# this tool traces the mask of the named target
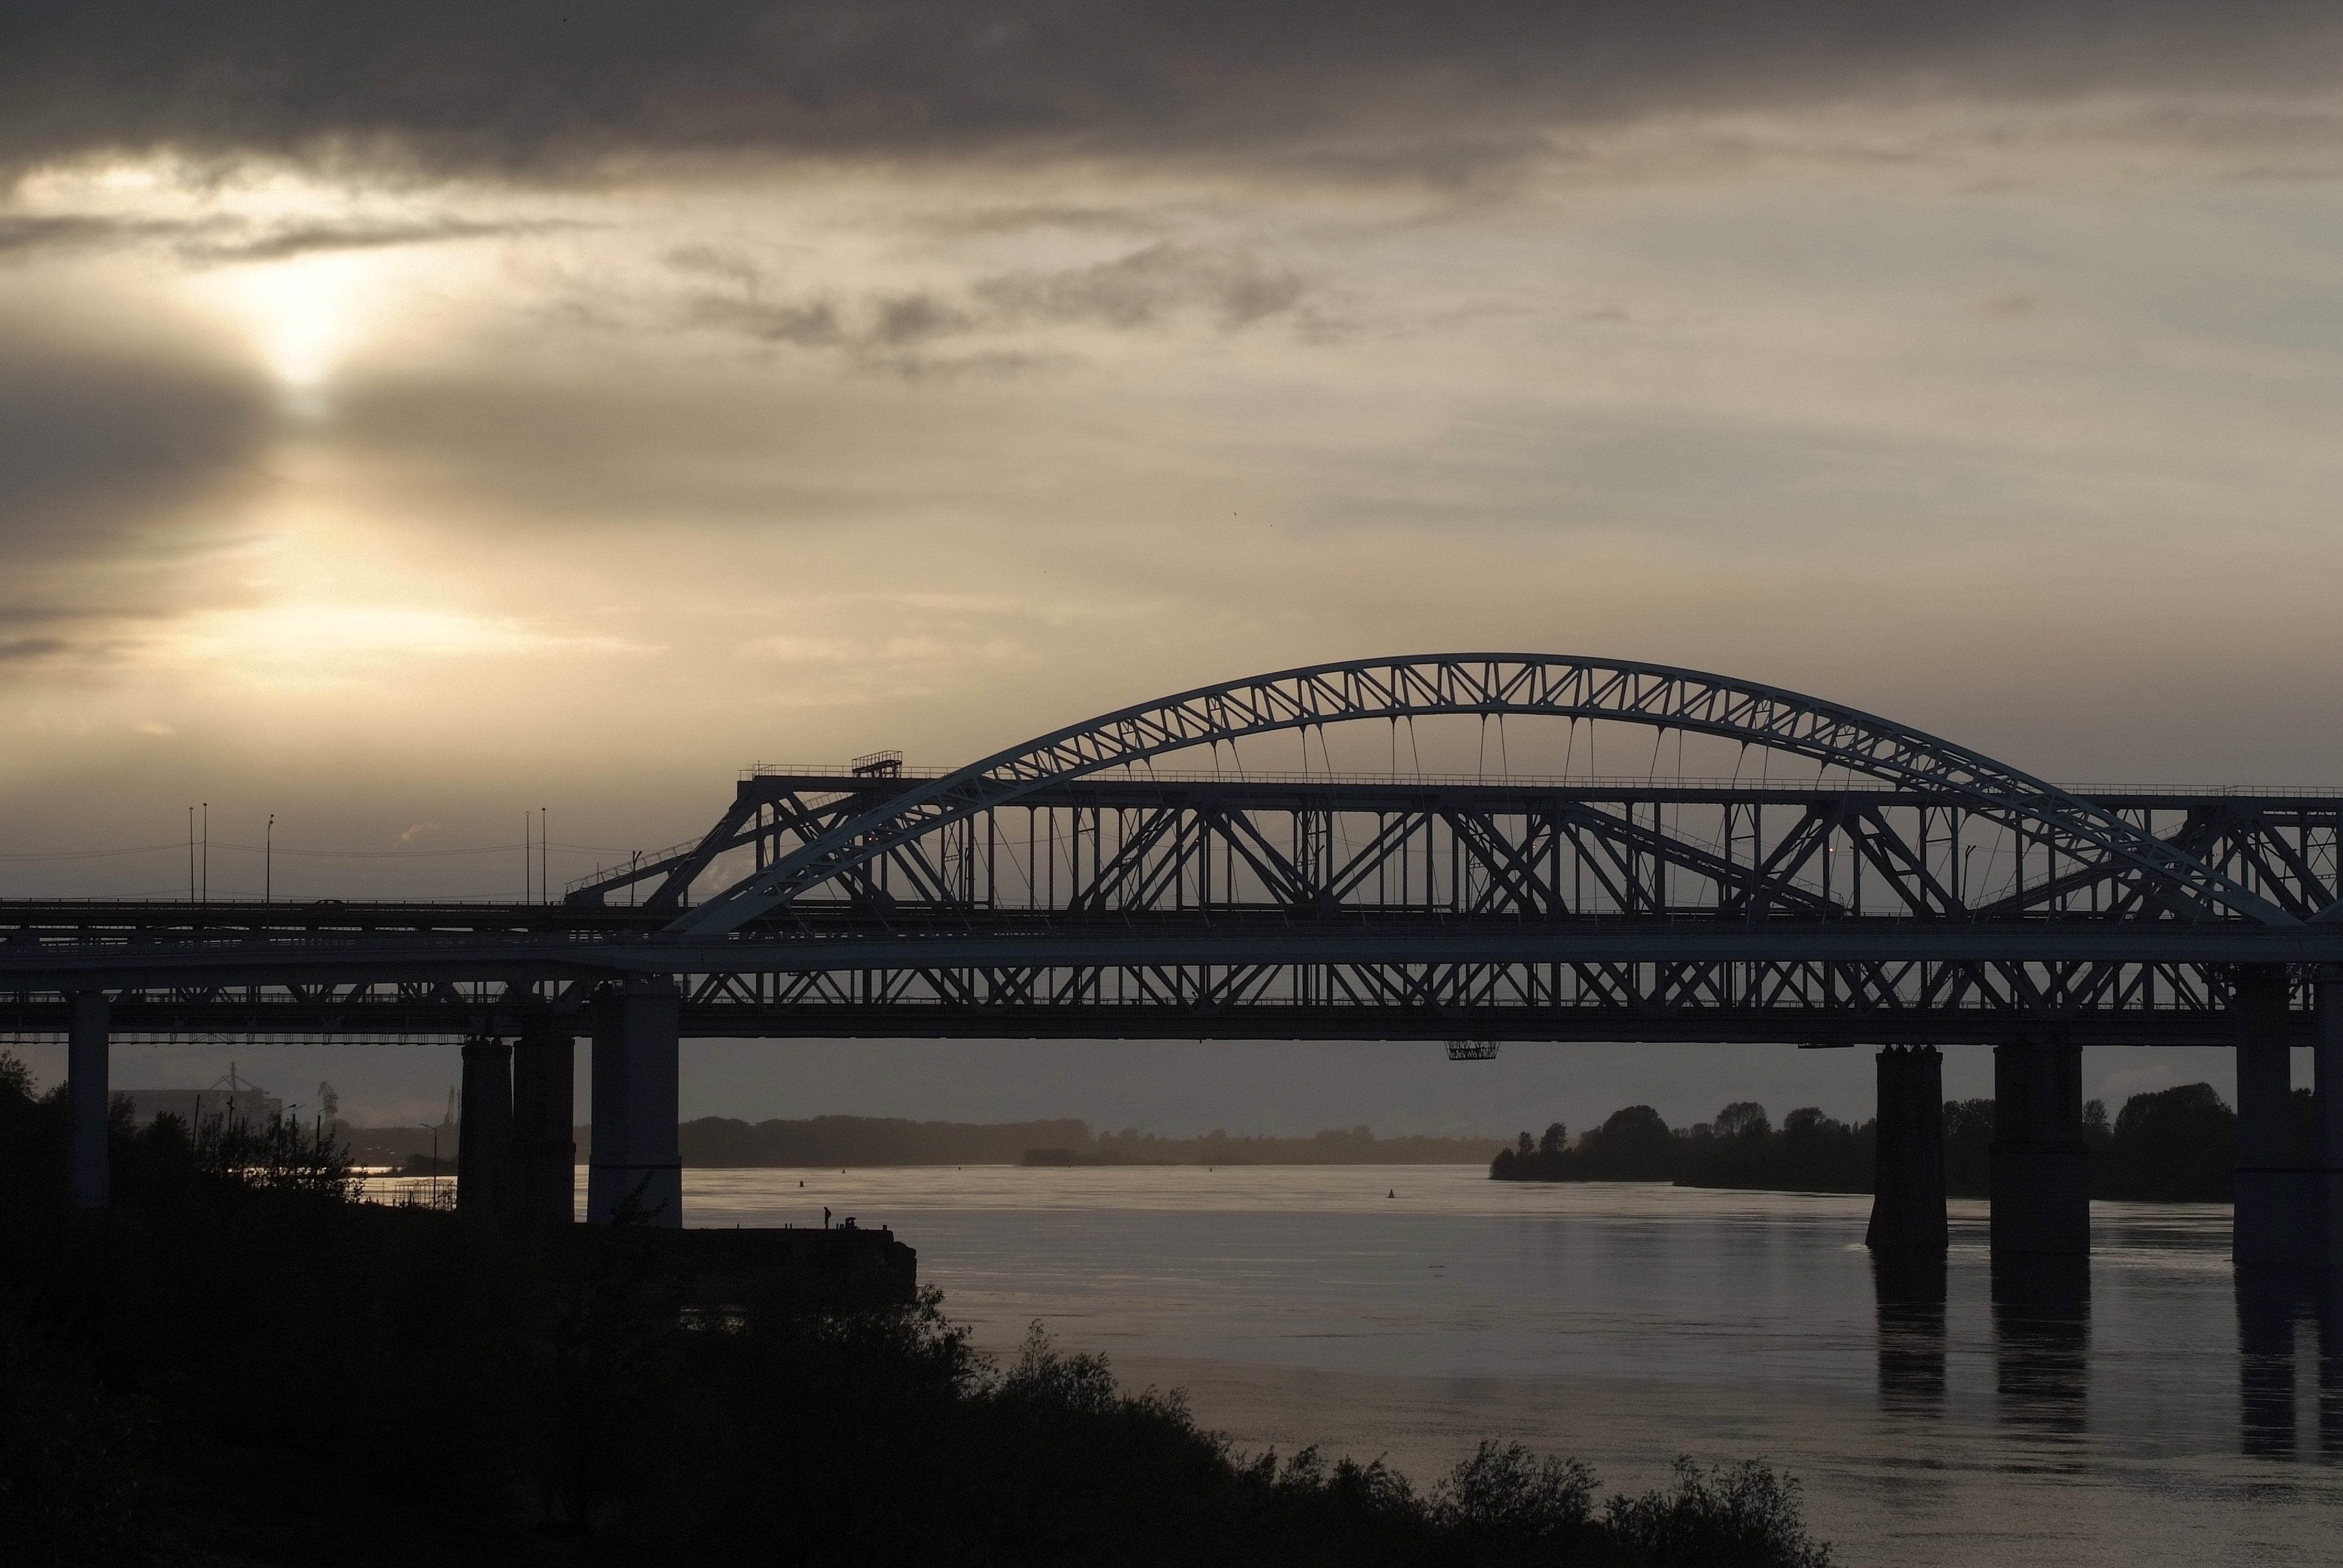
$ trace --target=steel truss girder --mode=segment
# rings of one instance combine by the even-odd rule
[[[1111,770],[1148,766],[1159,755],[1324,723],[1437,715],[1535,715],[1630,722],[1739,740],[1797,755],[1892,784],[1937,791],[2074,863],[2123,863],[2158,904],[2179,918],[2289,925],[2298,918],[2233,879],[2141,830],[2119,815],[1970,749],[1848,708],[1728,678],[1652,665],[1530,654],[1453,654],[1349,662],[1290,670],[1180,694],[1063,729],[886,799],[671,921],[672,935],[701,939],[738,930],[851,869],[951,822],[1013,802],[1035,790]]]
[[[755,977],[701,977],[687,990],[683,1030],[691,1037],[977,1036],[1036,1038],[1428,1039],[1456,1037],[1626,1042],[1991,1043],[2055,1033],[2080,1044],[2205,1046],[2232,1043],[2235,1027],[2221,997],[2197,997],[2195,1006],[2060,1007],[2056,999],[2074,988],[1992,969],[1970,975],[1955,1006],[1890,996],[1892,978],[1857,966],[1812,964],[1765,973],[1726,974],[1715,966],[1574,965],[1540,975],[1502,966],[1429,966],[1414,972],[1333,965],[1311,977],[1280,966],[1239,966],[1218,970],[840,971],[774,978],[797,982],[759,996]],[[518,1029],[526,1009],[492,996],[382,997],[327,1007],[260,994],[192,1000],[133,993],[113,999],[113,1028],[128,1036],[337,1038],[440,1037]],[[67,1027],[65,999],[0,998],[0,1030],[54,1035]],[[550,1008],[558,1024],[584,1033],[587,1011],[574,1001]],[[2316,1017],[2299,1010],[2290,1019],[2297,1044],[2311,1044]],[[1555,1000],[1557,978],[1570,996]]]

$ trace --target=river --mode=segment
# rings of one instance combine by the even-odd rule
[[[1126,1385],[1183,1389],[1199,1418],[1245,1447],[1383,1457],[1421,1482],[1434,1477],[1486,1435],[1587,1459],[1613,1488],[1660,1482],[1673,1456],[1770,1459],[1803,1482],[1810,1520],[1851,1564],[2301,1563],[2335,1562],[2343,1511],[2343,1390],[2331,1391],[2322,1442],[2317,1327],[2278,1292],[2242,1331],[2225,1206],[2095,1203],[2090,1300],[2085,1309],[1996,1315],[1989,1288],[1984,1204],[1956,1201],[1943,1307],[1881,1305],[1863,1237],[1868,1198],[1684,1190],[1652,1185],[1494,1183],[1478,1168],[1407,1166],[686,1171],[691,1225],[820,1224],[822,1209],[894,1230],[981,1346],[1006,1354],[1037,1320],[1066,1348],[1105,1352]]]

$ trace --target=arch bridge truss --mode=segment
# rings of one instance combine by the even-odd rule
[[[71,990],[108,989],[118,1033],[288,1033],[375,1039],[510,1028],[530,1011],[574,1012],[604,980],[663,976],[682,988],[687,1035],[1415,1038],[1948,1043],[2056,1034],[2079,1043],[2230,1043],[2232,976],[2249,964],[2290,973],[2303,1042],[2314,970],[2343,962],[2342,792],[2062,789],[1964,748],[1849,709],[1745,681],[1654,666],[1542,655],[1473,654],[1341,662],[1202,689],[1075,725],[950,773],[913,777],[885,755],[849,768],[755,769],[700,839],[576,884],[560,905],[0,906],[3,1027],[53,1031]],[[1246,771],[1241,743],[1349,724],[1407,726],[1456,717],[1636,725],[1653,734],[1654,765],[1643,778]],[[1729,743],[1731,778],[1661,777],[1656,765],[1670,736]]]

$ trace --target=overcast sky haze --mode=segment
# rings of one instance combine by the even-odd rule
[[[211,803],[215,891],[257,890],[262,820],[276,814],[280,893],[517,893],[520,814],[548,807],[558,879],[704,829],[749,760],[834,759],[887,746],[944,765],[1157,693],[1322,658],[1486,647],[1627,657],[1728,672],[1850,702],[2065,780],[2343,785],[2343,695],[2334,643],[2343,571],[2343,11],[2308,4],[2001,3],[922,4],[32,4],[0,0],[0,891],[165,894],[185,886],[181,853],[35,858],[179,842],[191,802]],[[688,1051],[688,1111],[1084,1116],[1107,1126],[1510,1130],[1648,1099],[1684,1122],[1738,1095],[1867,1113],[1869,1053],[1515,1050],[1483,1073],[1403,1048],[718,1046]],[[292,1100],[324,1075],[382,1121],[437,1106],[452,1051],[354,1057],[274,1049],[237,1058]],[[2227,1074],[2222,1059],[2093,1053],[2094,1093]],[[118,1082],[208,1081],[230,1052],[124,1049]]]

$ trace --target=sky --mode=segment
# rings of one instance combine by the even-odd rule
[[[188,806],[208,808],[216,893],[274,886],[289,896],[517,893],[521,817],[545,809],[557,879],[703,829],[749,761],[832,760],[890,746],[940,767],[1164,691],[1323,658],[1488,647],[1641,658],[1744,676],[1855,704],[2063,780],[2343,785],[2343,687],[2333,679],[2343,340],[2343,18],[2312,4],[0,4],[0,895],[181,890]],[[1738,1096],[1862,1111],[1870,1068],[1849,1053],[1517,1052],[1483,1077],[1392,1048],[1265,1046],[1174,1064],[1131,1047],[906,1046],[692,1047],[686,1103],[736,1114],[1072,1115],[1166,1131],[1513,1128],[1645,1098],[1685,1121]],[[350,1103],[387,1121],[439,1102],[447,1052],[320,1061],[280,1047],[277,1077],[333,1076]],[[2095,1093],[2127,1073],[2227,1080],[2224,1061],[2094,1055]],[[208,1081],[225,1051],[190,1050],[120,1071]]]

